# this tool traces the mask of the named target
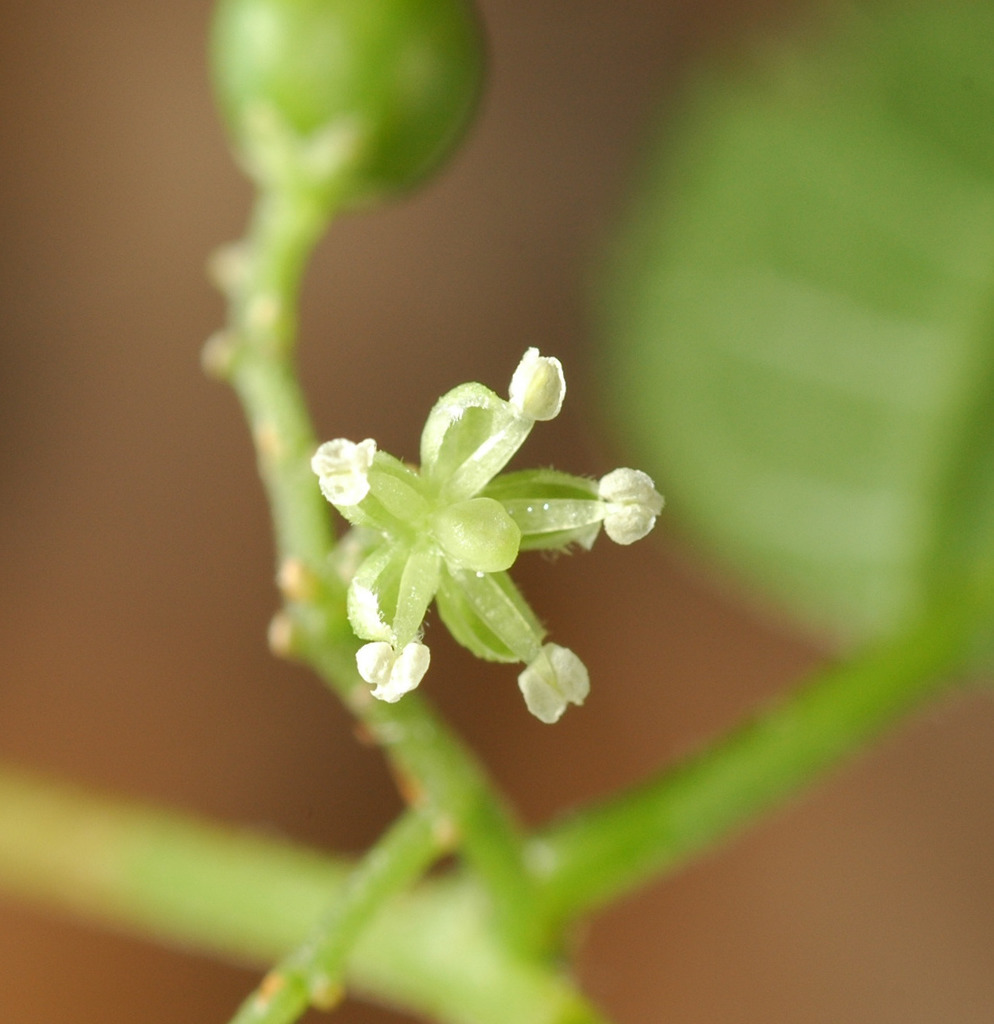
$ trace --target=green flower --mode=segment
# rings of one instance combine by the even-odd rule
[[[483,659],[526,664],[518,682],[529,710],[544,722],[556,722],[569,703],[582,704],[589,690],[588,670],[571,650],[544,641],[545,631],[507,573],[521,550],[563,550],[574,544],[590,549],[602,525],[610,538],[624,545],[650,532],[664,503],[646,473],[621,468],[596,481],[546,469],[500,474],[538,421],[556,417],[566,390],[561,363],[530,348],[512,377],[507,401],[477,382],[460,385],[438,400],[422,429],[420,471],[377,449],[374,441],[333,440],[321,445],[311,461],[323,494],[355,528],[347,550],[358,551],[355,568],[349,571],[348,616],[355,634],[367,642],[357,653],[357,667],[377,698],[393,703],[420,683],[429,665],[429,650],[422,642],[423,619],[433,599],[443,622],[458,642]]]

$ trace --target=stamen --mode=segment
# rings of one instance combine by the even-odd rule
[[[356,653],[356,663],[360,676],[375,687],[371,696],[389,703],[395,703],[406,693],[417,687],[427,671],[430,660],[430,652],[427,646],[416,641],[408,644],[398,653],[387,642],[375,642],[364,645]]]
[[[565,378],[560,361],[554,357],[542,357],[536,347],[527,349],[511,379],[509,394],[510,403],[524,416],[533,420],[545,421],[555,418],[561,410],[566,390]]]
[[[346,439],[340,438],[321,444],[311,461],[311,468],[318,477],[322,492],[332,504],[348,506],[357,504],[368,494],[370,487],[368,476],[376,450],[376,442],[372,439],[367,439],[357,444]]]
[[[627,545],[641,539],[651,531],[664,505],[663,497],[656,491],[652,479],[642,471],[628,468],[619,468],[604,476],[599,483],[598,494],[609,506],[604,522],[604,528],[609,537],[617,543]]]
[[[582,705],[590,691],[589,673],[581,660],[570,649],[550,643],[544,645],[540,653],[519,675],[519,686],[529,711],[547,725],[554,723],[563,715],[568,703]]]

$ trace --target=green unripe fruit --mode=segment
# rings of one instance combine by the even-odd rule
[[[214,18],[211,51],[214,87],[237,150],[249,174],[262,186],[305,189],[336,203],[352,203],[414,186],[447,155],[473,112],[480,89],[483,61],[480,28],[466,0],[220,0]]]

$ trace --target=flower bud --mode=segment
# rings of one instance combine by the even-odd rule
[[[244,167],[261,185],[302,188],[332,203],[361,201],[415,185],[448,154],[475,109],[483,68],[481,33],[471,5],[464,0],[219,0],[214,19],[211,50],[213,78],[219,103]]]

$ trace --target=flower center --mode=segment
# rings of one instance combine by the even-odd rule
[[[477,497],[451,504],[435,512],[432,521],[433,533],[446,560],[455,567],[482,572],[494,572],[507,569],[513,564],[518,554],[521,536],[520,529],[500,503],[493,498]]]

